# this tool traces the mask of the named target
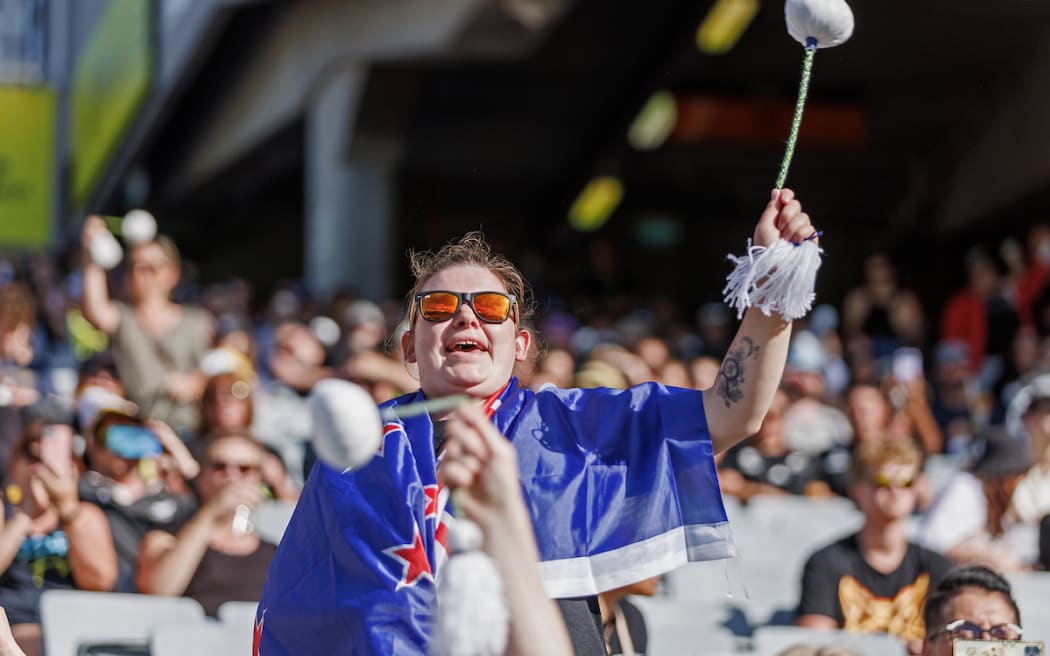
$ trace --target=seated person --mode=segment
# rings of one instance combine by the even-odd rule
[[[813,628],[841,628],[848,631],[885,632],[907,640],[922,640],[925,629],[921,610],[928,591],[950,569],[951,563],[939,554],[908,542],[906,521],[916,506],[915,484],[920,476],[921,453],[910,440],[884,440],[860,446],[852,462],[850,496],[864,516],[864,524],[858,532],[815,552],[805,564],[796,624]]]
[[[719,478],[722,492],[739,498],[745,502],[755,495],[764,494],[805,494],[815,496],[826,496],[831,494],[831,489],[821,478],[820,458],[804,452],[794,452],[789,449],[783,436],[783,417],[790,404],[786,391],[778,390],[757,433],[744,442],[730,449],[719,466]]]
[[[264,497],[261,472],[265,449],[249,434],[242,432],[219,432],[205,439],[201,447],[201,471],[195,482],[201,507],[178,531],[152,530],[146,534],[140,546],[137,582],[140,591],[151,594],[189,597],[199,601],[209,615],[214,616],[219,606],[226,601],[255,601],[259,599],[269,564],[276,547],[261,540],[254,530],[248,518],[249,511],[260,503]]]
[[[1011,436],[1001,427],[992,426],[984,430],[980,438],[981,454],[968,470],[955,473],[935,500],[923,521],[918,540],[921,545],[940,552],[957,564],[982,564],[995,567],[1000,571],[1014,571],[1028,567],[1022,556],[1008,538],[1006,531],[1014,521],[1008,513],[1011,497],[1020,479],[1024,476],[1029,464],[1027,450],[1021,441]]]
[[[1050,374],[1043,374],[1033,379],[1031,383],[1021,390],[1011,403],[1010,415],[1018,418],[1028,439],[1029,453],[1032,465],[1025,477],[1019,482],[1012,496],[1011,511],[1024,523],[1035,525],[1046,515],[1050,514]]]
[[[5,493],[3,522],[0,529],[0,607],[4,608],[11,623],[14,636],[28,654],[40,654],[39,601],[43,590],[56,589],[111,590],[117,579],[117,560],[106,516],[97,507],[80,501],[77,491],[78,467],[72,449],[72,428],[62,420],[58,409],[37,405],[29,408],[22,437],[11,456],[8,483]]]
[[[956,639],[979,640],[1018,640],[1023,637],[1018,606],[1012,596],[1010,584],[999,574],[982,566],[967,566],[950,571],[929,596],[924,607],[925,637],[921,654],[925,656],[950,656],[953,652],[953,643]]]
[[[136,592],[135,579],[140,542],[148,532],[155,529],[170,530],[186,521],[197,508],[192,496],[182,492],[186,485],[183,476],[191,479],[199,468],[181,441],[168,426],[160,422],[144,423],[133,417],[136,408],[128,401],[98,388],[89,387],[82,391],[79,400],[80,425],[85,441],[89,468],[79,480],[79,493],[82,500],[100,508],[108,520],[119,566],[119,577],[114,591]],[[165,475],[165,457],[182,461],[182,469],[174,474],[176,481]]]

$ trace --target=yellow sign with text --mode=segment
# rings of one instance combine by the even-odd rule
[[[51,228],[55,141],[55,94],[51,89],[27,87],[0,87],[0,248],[42,248],[48,243]]]
[[[72,81],[72,131],[73,165],[70,196],[74,207],[80,208],[86,201],[149,91],[153,67],[150,2],[143,0],[110,0],[91,37],[77,59]]]

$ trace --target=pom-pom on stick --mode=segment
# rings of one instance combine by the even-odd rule
[[[362,388],[348,381],[336,379],[326,379],[317,383],[312,390],[308,399],[308,405],[312,419],[314,435],[313,442],[319,457],[331,467],[342,470],[357,469],[367,464],[377,452],[383,432],[378,409],[373,398]]]
[[[801,80],[790,132],[775,188],[782,189],[786,181],[797,140],[812,73],[813,60],[817,49],[837,46],[849,39],[854,29],[854,17],[848,4],[843,0],[787,0],[785,4],[785,17],[789,34],[803,45],[805,50]]]

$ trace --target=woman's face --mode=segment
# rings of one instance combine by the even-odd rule
[[[454,316],[444,322],[428,322],[415,312],[414,326],[401,338],[406,361],[417,364],[422,390],[431,398],[464,393],[477,397],[486,397],[500,390],[509,380],[516,362],[525,362],[531,340],[530,332],[517,328],[513,314],[500,324],[488,323],[480,320],[469,305],[461,303]],[[441,290],[457,292],[507,291],[502,281],[488,269],[470,265],[456,265],[443,270],[430,277],[422,288],[423,292]]]

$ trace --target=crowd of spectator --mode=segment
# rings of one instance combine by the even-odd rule
[[[322,303],[297,283],[282,284],[263,300],[244,279],[187,285],[176,245],[164,237],[130,247],[121,267],[108,272],[90,259],[90,241],[106,228],[101,219],[86,221],[82,251],[67,271],[46,256],[0,261],[0,456],[4,510],[0,542],[0,598],[18,642],[31,654],[39,649],[39,597],[43,590],[61,588],[185,595],[198,599],[211,614],[223,601],[257,597],[273,550],[252,528],[250,510],[266,499],[294,502],[314,460],[306,395],[317,381],[334,375],[362,384],[379,402],[417,388],[411,367],[400,358],[401,302],[387,299],[376,302],[346,292]],[[827,303],[796,325],[782,385],[759,432],[720,457],[722,492],[746,503],[757,495],[849,496],[865,516],[862,530],[815,553],[806,565],[797,620],[800,624],[885,631],[920,643],[932,628],[924,624],[922,603],[952,565],[982,564],[1003,572],[1046,567],[1047,550],[1009,538],[1013,527],[1046,525],[1050,507],[1050,227],[1039,225],[1027,234],[1027,248],[1000,249],[1009,259],[976,248],[964,257],[968,278],[941,308],[902,285],[887,254],[872,254],[857,272],[859,282],[838,307]],[[573,299],[571,290],[556,302],[543,298],[536,328],[544,345],[517,373],[528,386],[625,387],[647,381],[701,389],[714,385],[733,319],[721,303],[705,303],[691,320],[673,306],[608,302],[604,307],[625,307],[622,317],[588,313],[592,298]],[[632,639],[624,623],[636,623],[621,590],[602,599],[611,620],[605,637],[613,644]],[[954,464],[950,475],[935,483],[922,475],[929,458]],[[843,602],[843,581],[848,578],[857,604]],[[875,598],[890,604],[885,613],[872,607]],[[908,533],[908,520],[917,517],[919,530]]]

